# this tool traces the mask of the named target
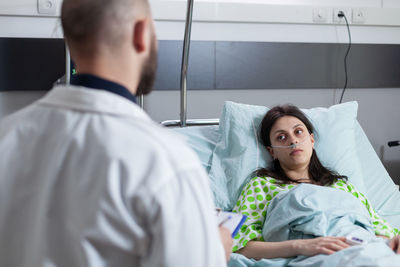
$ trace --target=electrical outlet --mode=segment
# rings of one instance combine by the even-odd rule
[[[355,8],[352,13],[352,22],[355,23],[361,23],[359,24],[365,23],[366,19],[366,13],[365,9]]]
[[[328,18],[328,9],[326,8],[314,8],[313,11],[313,22],[318,23],[326,23]]]
[[[57,0],[38,0],[37,5],[38,3],[38,12],[39,14],[52,15],[56,15],[56,12]]]
[[[333,23],[340,24],[345,23],[345,21],[344,17],[339,17],[338,15],[341,10],[345,15],[347,19],[348,22],[350,23],[351,14],[352,12],[351,8],[334,8],[333,11]]]

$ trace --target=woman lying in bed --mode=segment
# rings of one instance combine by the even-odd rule
[[[286,105],[272,108],[265,116],[261,124],[260,138],[274,160],[271,169],[260,169],[255,172],[256,176],[245,186],[233,210],[247,215],[248,219],[234,239],[233,251],[252,259],[275,258],[285,258],[302,255],[309,256],[320,254],[330,254],[348,247],[345,237],[320,237],[305,239],[290,240],[278,242],[269,242],[263,238],[263,228],[267,214],[267,210],[273,199],[279,194],[290,190],[299,184],[306,183],[342,190],[351,194],[360,201],[360,205],[364,206],[368,213],[376,236],[384,237],[390,239],[389,245],[395,253],[400,253],[398,230],[393,228],[382,218],[377,214],[366,197],[347,181],[347,177],[334,173],[323,166],[319,160],[314,149],[314,130],[312,125],[305,115],[295,106]]]

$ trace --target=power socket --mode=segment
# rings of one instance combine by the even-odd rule
[[[50,15],[56,15],[57,8],[56,10],[57,2],[57,0],[37,0],[38,8],[38,12],[39,14]]]
[[[367,13],[365,9],[359,8],[355,8],[353,9],[352,18],[352,22],[355,23],[361,24],[365,23],[366,19],[366,13]]]
[[[324,8],[314,8],[313,11],[313,22],[318,23],[326,23],[328,18],[328,9]]]
[[[333,23],[340,24],[345,23],[345,21],[344,17],[339,17],[338,15],[340,11],[342,11],[346,17],[349,23],[350,23],[351,15],[352,17],[352,12],[351,8],[334,8],[333,11]]]

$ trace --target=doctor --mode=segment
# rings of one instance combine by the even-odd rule
[[[4,119],[0,125],[0,266],[225,266],[232,242],[227,231],[217,227],[208,179],[194,153],[173,134],[154,123],[135,103],[135,94],[150,93],[155,74],[157,45],[151,14],[147,0],[64,0],[62,8],[62,22],[65,38],[68,44],[79,75],[73,78],[71,86],[57,86],[43,98],[24,109]]]

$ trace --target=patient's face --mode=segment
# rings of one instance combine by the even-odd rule
[[[314,138],[313,134],[310,135],[307,128],[302,121],[295,117],[289,116],[284,116],[277,120],[271,129],[270,134],[271,147],[267,147],[272,157],[278,159],[283,169],[290,170],[295,170],[309,165],[314,145]],[[294,147],[289,146],[293,144],[299,144]]]

